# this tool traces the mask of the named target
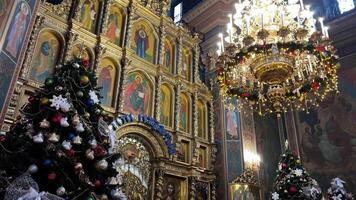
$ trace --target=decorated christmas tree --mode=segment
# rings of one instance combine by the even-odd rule
[[[291,152],[288,147],[288,142],[286,142],[286,152],[281,155],[281,159],[279,163],[279,168],[277,171],[277,176],[274,182],[274,191],[272,194],[271,199],[276,200],[292,200],[321,200],[322,196],[320,188],[317,183],[308,173],[304,168],[299,157]]]
[[[354,199],[352,194],[346,192],[346,190],[344,187],[344,185],[346,182],[339,178],[334,178],[331,182],[331,186],[328,190],[328,199],[331,200],[352,200]]]
[[[98,93],[99,89],[96,85],[96,77],[94,72],[89,69],[88,61],[76,60],[66,65],[57,67],[52,77],[46,79],[43,87],[28,99],[28,103],[23,107],[21,116],[8,134],[0,139],[0,173],[2,182],[6,182],[6,186],[1,185],[5,200],[19,199],[52,199],[127,199],[121,189],[122,179],[115,166],[120,165],[123,161],[119,154],[113,152],[115,141],[114,133],[105,122],[105,117],[99,101]]]

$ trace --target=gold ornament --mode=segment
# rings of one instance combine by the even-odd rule
[[[80,119],[78,115],[76,115],[72,117],[72,121],[73,125],[77,126],[80,122]]]
[[[43,119],[40,123],[40,128],[42,128],[46,129],[50,127],[50,123],[47,119]]]
[[[49,101],[50,100],[46,97],[44,97],[40,99],[40,104],[43,105],[48,105]]]
[[[53,143],[57,143],[59,141],[60,137],[59,135],[55,133],[51,133],[48,138],[48,141]]]
[[[81,85],[85,85],[89,83],[89,77],[85,75],[82,75],[80,78],[80,83]]]
[[[82,139],[79,135],[73,138],[73,144],[79,145],[82,144]]]
[[[94,151],[90,149],[89,148],[86,152],[86,155],[87,159],[92,160],[94,160],[95,156],[94,155]]]

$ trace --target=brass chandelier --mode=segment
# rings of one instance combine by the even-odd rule
[[[250,109],[262,115],[275,112],[279,118],[281,113],[296,109],[306,111],[312,106],[317,106],[328,94],[337,90],[337,69],[339,65],[338,58],[329,38],[328,28],[324,26],[323,19],[316,20],[309,6],[304,6],[303,0],[289,0],[289,2],[282,0],[241,0],[235,4],[237,13],[229,15],[230,22],[227,26],[227,34],[220,34],[217,67],[217,79],[226,103],[236,98],[238,99],[237,108],[245,110]],[[320,30],[316,29],[317,24]]]

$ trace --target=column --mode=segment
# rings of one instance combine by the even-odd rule
[[[72,57],[72,53],[71,51],[73,47],[74,43],[77,39],[78,38],[78,34],[74,32],[72,31],[74,30],[70,30],[67,35],[67,42],[65,52],[64,58],[64,62],[66,62],[70,61],[71,57]]]
[[[200,48],[199,44],[200,40],[199,41],[199,36],[196,32],[194,35],[194,41],[195,39],[194,44],[195,42],[194,51],[195,52],[194,59],[194,69],[193,82],[196,83],[201,83],[200,77],[199,75],[200,53]]]
[[[158,169],[156,172],[157,179],[156,180],[155,191],[155,195],[154,199],[157,200],[162,200],[163,196],[163,189],[164,175],[164,171],[162,169]]]
[[[159,60],[158,64],[163,66],[164,64],[165,47],[166,32],[165,28],[166,29],[164,25],[163,24],[163,18],[161,18],[161,21],[160,34],[161,32],[160,39],[159,56]]]
[[[174,114],[175,118],[174,129],[176,132],[179,130],[179,125],[180,111],[179,113],[180,109],[180,104],[181,104],[180,100],[181,86],[179,83],[176,87],[175,100],[175,110]]]
[[[127,70],[130,66],[131,64],[131,60],[127,59],[129,58],[123,57],[121,63],[122,63],[120,80],[119,89],[118,104],[117,111],[121,112],[123,109],[124,99],[123,95],[124,91],[124,86],[127,81]]]
[[[215,142],[215,128],[214,124],[215,122],[214,118],[213,99],[210,99],[209,103],[208,101],[209,109],[208,107],[209,111],[209,124],[208,122],[209,126],[210,138],[210,142],[213,143]]]
[[[211,185],[211,200],[216,200],[216,181],[212,181],[210,185]]]
[[[192,110],[193,116],[192,114],[193,118],[193,136],[196,137],[198,136],[198,106],[197,108],[198,102],[198,93],[196,90],[193,95]]]
[[[124,46],[127,48],[129,48],[130,42],[132,31],[133,19],[135,12],[134,4],[135,3],[131,2],[128,8],[128,16],[126,32],[125,37],[125,42]]]
[[[178,55],[177,60],[178,58],[177,67],[177,73],[180,74],[181,74],[182,70],[182,57],[183,43],[183,39],[181,33],[180,33],[178,37],[178,47],[177,52],[178,50]]]
[[[104,6],[103,11],[102,18],[104,19],[101,24],[101,28],[100,33],[105,33],[103,34],[107,33],[108,22],[109,18],[110,7],[112,4],[113,0],[107,0]]]
[[[190,183],[189,191],[190,189],[189,194],[189,200],[195,200],[196,198],[196,190],[195,185],[196,187],[196,181],[197,177],[192,176],[194,177],[189,177],[190,181],[189,179]]]
[[[95,48],[96,54],[95,60],[94,63],[94,71],[96,72],[98,68],[103,55],[104,54],[106,50],[103,46],[100,41],[99,42],[96,46]]]
[[[160,121],[160,110],[161,100],[160,102],[161,98],[161,90],[160,90],[162,82],[162,76],[160,73],[156,78],[156,87],[155,104],[155,109],[154,116],[155,120]]]

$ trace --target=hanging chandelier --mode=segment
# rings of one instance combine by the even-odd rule
[[[303,0],[294,0],[287,2],[283,0],[247,0],[240,2],[235,4],[236,13],[229,15],[230,22],[227,26],[227,34],[219,34],[220,38],[217,65],[217,79],[226,103],[231,105],[232,99],[238,99],[237,107],[245,111],[250,109],[262,115],[275,112],[279,118],[282,113],[291,110],[300,110],[307,111],[312,106],[317,106],[328,94],[337,90],[337,69],[339,65],[338,58],[329,38],[328,28],[324,26],[323,19],[316,20],[309,6],[304,6]],[[317,24],[320,28],[316,29]]]

